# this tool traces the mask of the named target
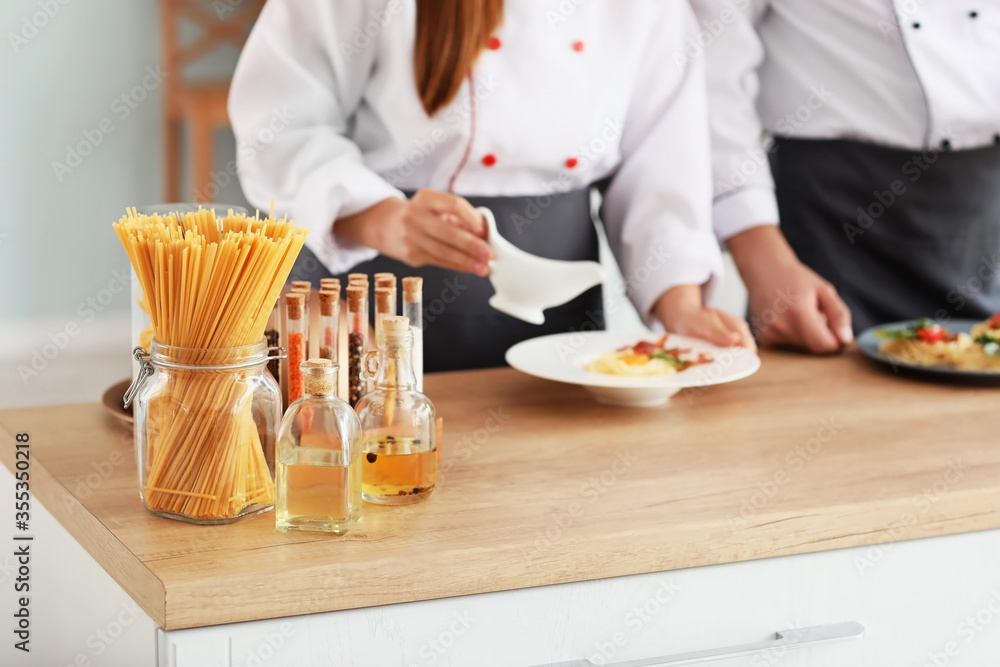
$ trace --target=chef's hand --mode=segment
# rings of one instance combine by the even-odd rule
[[[729,239],[727,243],[748,290],[750,318],[761,346],[787,346],[804,348],[814,353],[834,353],[853,340],[850,311],[831,284],[800,262],[778,229],[770,225],[762,225],[742,232]]]
[[[720,346],[728,346],[739,345],[755,352],[757,348],[748,326],[743,319],[721,310],[703,306],[701,287],[696,285],[682,285],[673,287],[665,292],[654,306],[654,313],[668,332],[699,338]]]
[[[334,233],[337,237],[376,249],[382,254],[415,267],[430,265],[486,276],[488,271],[487,263],[492,256],[490,248],[484,239],[487,233],[485,224],[479,212],[464,198],[448,193],[422,189],[407,200],[390,198],[354,215],[338,220],[334,226]]]

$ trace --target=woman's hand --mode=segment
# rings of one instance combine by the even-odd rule
[[[755,352],[757,348],[749,327],[743,319],[718,309],[704,307],[702,300],[701,287],[696,285],[682,285],[671,288],[661,296],[654,307],[654,313],[664,326],[666,331],[702,339],[719,346],[739,345]]]
[[[336,221],[334,228],[334,236],[376,249],[382,254],[415,267],[430,265],[485,276],[489,270],[487,264],[492,255],[490,248],[484,239],[487,232],[483,218],[468,201],[456,195],[423,189],[407,200],[393,198],[387,199],[359,213]]]
[[[853,340],[850,311],[831,284],[800,262],[777,228],[767,225],[749,229],[729,239],[728,244],[748,290],[750,316],[759,342],[765,346],[789,346],[805,348],[814,353],[834,353]]]

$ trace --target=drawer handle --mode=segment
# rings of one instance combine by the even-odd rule
[[[854,621],[802,628],[777,631],[775,639],[743,645],[704,650],[667,656],[616,663],[608,667],[673,667],[747,656],[796,648],[801,648],[845,640],[860,639],[864,633],[864,626]],[[555,663],[537,667],[595,667],[590,660],[582,659],[573,661]]]

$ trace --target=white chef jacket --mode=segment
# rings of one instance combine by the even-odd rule
[[[680,66],[694,59],[706,59],[714,172],[714,226],[721,240],[757,225],[779,221],[774,188],[764,149],[768,135],[821,139],[845,138],[905,149],[958,150],[1000,144],[1000,0],[691,0],[701,27],[674,64]]]
[[[711,227],[711,170],[702,62],[676,68],[666,65],[691,35],[695,20],[688,4],[679,0],[506,0],[503,21],[452,103],[429,119],[420,103],[413,76],[415,0],[270,0],[264,7],[241,56],[230,88],[229,115],[237,138],[239,175],[247,198],[265,211],[271,204],[311,230],[307,244],[334,274],[374,257],[376,251],[337,240],[330,231],[333,222],[402,192],[428,188],[465,195],[525,196],[526,210],[535,195],[579,189],[613,175],[604,197],[604,222],[611,247],[622,267],[630,297],[647,319],[660,294],[679,284],[711,285],[721,273],[721,252]]]

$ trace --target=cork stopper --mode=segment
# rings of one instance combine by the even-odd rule
[[[392,336],[401,336],[409,333],[409,318],[405,316],[387,316],[382,319],[383,331],[387,337]]]
[[[338,285],[335,289],[324,289],[319,292],[320,311],[322,316],[333,316],[340,299],[340,288]]]
[[[310,281],[291,281],[291,289],[294,291],[299,291],[310,292],[312,288],[312,285]]]
[[[327,290],[331,289],[335,287],[339,290],[341,286],[341,281],[337,278],[324,278],[320,280],[320,289],[322,290],[326,289]]]
[[[413,303],[421,302],[422,298],[422,289],[423,279],[420,277],[404,277],[402,280],[404,302]]]
[[[336,381],[339,365],[330,360],[321,358],[312,358],[300,364],[300,368],[303,374],[304,393],[314,395],[328,395],[336,393]]]
[[[367,287],[356,285],[349,285],[346,291],[349,310],[356,312],[364,308],[367,297]]]
[[[376,288],[388,288],[395,289],[397,286],[397,280],[394,274],[385,272],[387,273],[378,273],[374,274],[374,280]]]
[[[294,320],[302,319],[305,302],[305,297],[304,293],[297,291],[292,291],[285,295],[285,300],[288,318]]]
[[[394,299],[395,293],[394,289],[383,287],[376,287],[374,291],[375,293],[375,313],[388,313],[394,311]]]
[[[355,284],[360,282],[367,284],[369,281],[367,274],[363,273],[349,273],[348,276],[348,284]]]

